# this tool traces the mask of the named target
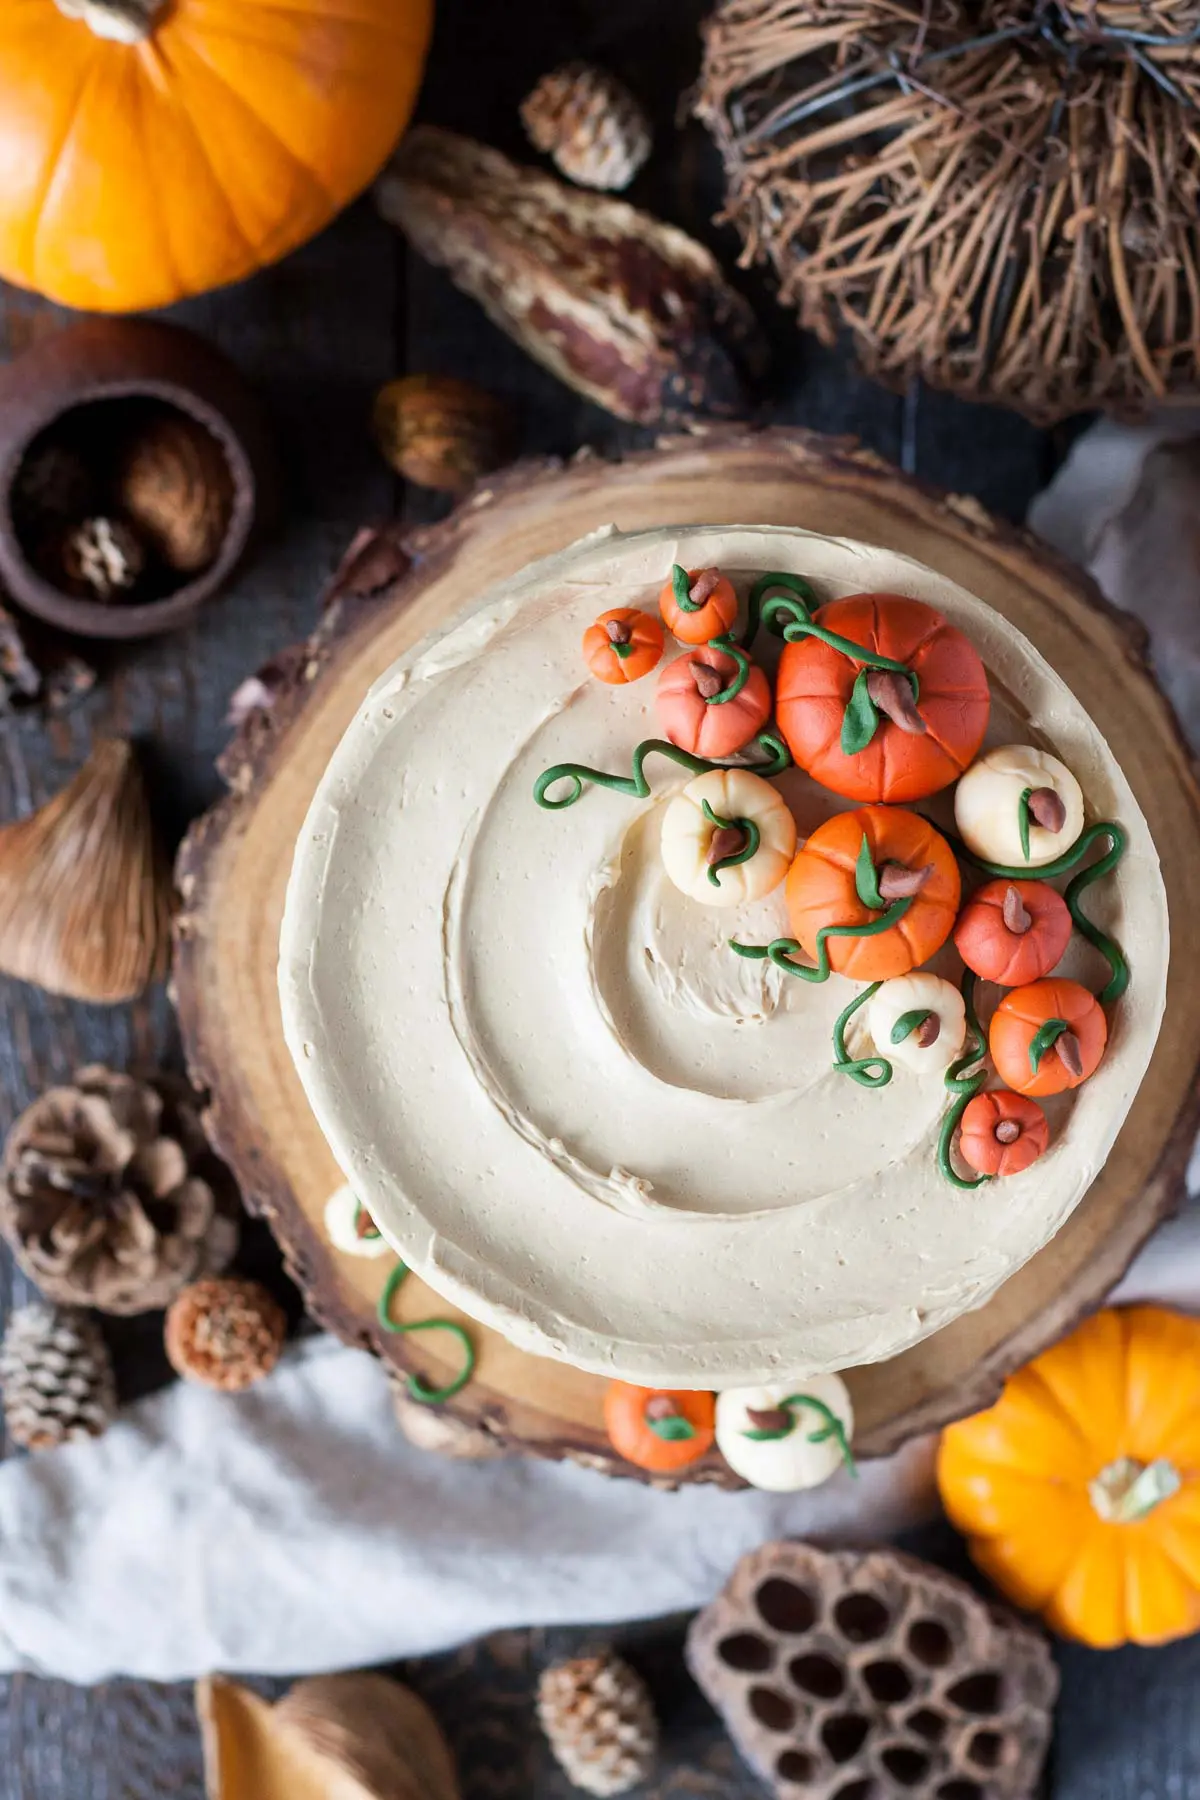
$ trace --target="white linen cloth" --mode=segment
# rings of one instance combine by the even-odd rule
[[[370,1357],[320,1337],[293,1347],[266,1382],[234,1398],[183,1384],[129,1408],[102,1439],[0,1466],[0,1670],[24,1669],[89,1683],[120,1674],[172,1680],[215,1669],[281,1674],[328,1670],[432,1652],[498,1628],[551,1623],[608,1623],[694,1607],[713,1597],[742,1552],[776,1535],[885,1538],[934,1511],[931,1440],[805,1495],[726,1494],[700,1487],[666,1495],[574,1467],[521,1459],[472,1465],[410,1447],[393,1420],[385,1372]],[[1185,583],[1186,558],[1159,539],[1152,580],[1128,554],[1114,524],[1138,494],[1145,456],[1165,434],[1103,425],[1087,435],[1033,516],[1040,529],[1106,579],[1111,597],[1143,615],[1195,735],[1200,737],[1200,689],[1180,679],[1200,641],[1200,596]],[[1200,1206],[1192,1205],[1148,1245],[1117,1295],[1200,1311]],[[1177,573],[1172,602],[1164,607],[1161,574],[1168,560]],[[1136,510],[1155,502],[1142,486]]]

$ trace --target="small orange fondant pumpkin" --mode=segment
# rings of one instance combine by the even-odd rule
[[[679,1469],[702,1458],[714,1442],[715,1404],[712,1393],[681,1390],[664,1391],[612,1380],[607,1387],[604,1400],[605,1427],[616,1453],[635,1466],[652,1472],[667,1472]]]
[[[988,882],[975,893],[963,909],[954,933],[955,946],[964,964],[978,976],[1004,986],[1015,987],[1038,980],[1055,969],[1066,950],[1072,931],[1072,918],[1063,898],[1048,884],[1037,880],[997,880]]]
[[[984,737],[991,702],[982,661],[968,639],[928,604],[890,594],[862,594],[829,603],[814,613],[814,624],[905,666],[917,679],[915,709],[907,682],[897,698],[887,690],[898,681],[894,674],[876,691],[878,723],[865,747],[849,755],[842,747],[843,724],[851,701],[862,702],[855,688],[861,673],[873,684],[871,672],[853,658],[816,638],[806,637],[783,648],[777,683],[776,714],[779,727],[797,764],[825,787],[856,801],[903,803],[927,797],[952,783],[973,760]]]
[[[960,875],[952,851],[938,832],[917,814],[899,808],[868,806],[836,815],[814,831],[794,860],[786,882],[786,900],[792,933],[812,958],[818,958],[818,934],[823,927],[868,924],[882,916],[882,908],[866,905],[859,893],[862,849],[865,838],[885,906],[916,878],[928,870],[905,915],[883,932],[869,937],[830,937],[825,940],[831,969],[859,981],[873,982],[906,974],[932,957],[951,933],[960,898]]]
[[[982,1571],[1019,1607],[1040,1612],[1051,1628],[1098,1648],[1163,1643],[1200,1630],[1200,1322],[1156,1306],[1101,1311],[1011,1378],[995,1406],[944,1431],[938,1459],[938,1479],[944,1505]]]
[[[1103,1055],[1107,1038],[1107,1023],[1102,1008],[1090,992],[1075,981],[1050,977],[1016,989],[1004,997],[994,1014],[989,1031],[989,1049],[1000,1080],[1017,1092],[1032,1096],[1049,1096],[1078,1086],[1094,1072]]]
[[[312,238],[371,181],[396,144],[415,98],[433,14],[427,0],[131,0],[30,0],[4,7],[0,117],[0,276],[65,305],[96,311],[141,311],[241,279]]]
[[[650,614],[632,608],[616,608],[603,613],[586,630],[583,639],[583,653],[590,671],[600,681],[615,685],[636,681],[653,670],[661,657],[664,641],[663,627]]]
[[[738,615],[738,600],[731,583],[714,568],[677,572],[678,564],[659,594],[659,604],[665,626],[683,643],[703,644],[729,630]]]
[[[965,1163],[979,1174],[996,1177],[1015,1175],[1032,1165],[1045,1151],[1049,1142],[1049,1127],[1044,1113],[1035,1100],[1006,1090],[979,1093],[968,1104],[961,1119],[959,1149]]]
[[[769,681],[759,667],[751,664],[743,689],[728,700],[718,698],[736,679],[740,666],[735,658],[711,645],[706,645],[672,661],[660,674],[655,700],[665,735],[683,750],[711,761],[730,756],[746,746],[765,725],[772,709]]]

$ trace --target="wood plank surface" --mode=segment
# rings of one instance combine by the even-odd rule
[[[470,374],[507,396],[518,415],[524,453],[636,447],[644,437],[577,399],[530,363],[438,274],[412,259],[362,202],[312,245],[253,281],[171,311],[225,347],[264,393],[284,452],[288,479],[287,528],[232,588],[181,635],[104,654],[98,691],[67,721],[0,720],[0,820],[19,816],[51,794],[82,761],[94,734],[132,732],[147,746],[157,805],[173,838],[219,794],[212,760],[227,738],[223,720],[229,692],[251,668],[313,627],[319,590],[352,528],[372,513],[429,520],[445,509],[433,496],[400,492],[373,452],[365,425],[372,391],[402,369]],[[520,152],[515,106],[535,77],[563,56],[591,55],[622,72],[653,111],[660,147],[633,196],[705,238],[730,262],[732,241],[708,223],[719,202],[719,174],[702,132],[674,127],[679,95],[695,74],[701,0],[491,0],[443,0],[422,115]],[[915,390],[902,400],[871,387],[842,357],[801,339],[753,276],[740,277],[770,332],[777,354],[762,417],[855,436],[913,473],[978,498],[1002,516],[1017,520],[1051,468],[1056,445],[1018,420]],[[200,1800],[199,1754],[188,1688],[120,1681],[92,1691],[21,1676],[0,1682],[0,1800]],[[1098,1656],[1067,1650],[1053,1783],[1055,1800],[1196,1800],[1200,1795],[1200,1640],[1166,1651]],[[568,1791],[539,1744],[528,1701],[540,1661],[586,1642],[590,1633],[516,1636],[424,1665],[414,1676],[442,1717],[462,1760],[464,1800],[565,1800]],[[88,1058],[119,1064],[178,1057],[172,1014],[161,990],[129,1008],[103,1009],[64,1002],[0,979],[0,1127],[48,1083]],[[656,1796],[746,1800],[756,1791],[677,1661],[678,1630],[633,1638],[665,1712],[667,1755]],[[156,1320],[124,1324],[112,1332],[126,1395],[162,1379]],[[27,295],[0,291],[0,354],[11,356],[64,317]],[[30,1291],[5,1258],[0,1264],[0,1319]],[[271,1245],[251,1232],[245,1265],[281,1282]],[[940,1557],[955,1550],[945,1534],[926,1547]]]

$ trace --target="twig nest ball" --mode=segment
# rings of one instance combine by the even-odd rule
[[[966,771],[955,790],[955,817],[957,829],[968,849],[987,862],[1010,868],[1033,870],[1050,864],[1072,848],[1084,828],[1084,805],[1081,787],[1071,771],[1054,755],[1028,745],[1008,745],[989,750]]]
[[[345,1254],[366,1259],[375,1259],[395,1254],[349,1185],[343,1185],[330,1196],[324,1207],[323,1220],[326,1234],[333,1248]]]
[[[671,881],[685,894],[705,905],[727,907],[764,897],[784,880],[795,852],[797,833],[794,818],[776,790],[764,779],[743,768],[708,772],[693,779],[668,804],[663,817],[661,843],[663,862]]]
[[[874,1045],[882,1056],[919,1074],[941,1074],[961,1053],[966,1033],[965,1005],[960,990],[947,980],[929,973],[915,973],[884,981],[867,1004],[867,1023]]]
[[[773,1492],[792,1492],[819,1486],[851,1462],[849,1446],[853,1430],[853,1410],[846,1384],[834,1373],[808,1379],[726,1391],[716,1397],[716,1446],[732,1470],[755,1488]]]
[[[1093,1074],[1105,1052],[1108,1025],[1102,1007],[1087,989],[1075,981],[1051,977],[1011,991],[999,1004],[989,1026],[989,1050],[999,1078],[1016,1093],[1041,1097],[1076,1088]]]
[[[1071,915],[1062,896],[1044,881],[996,879],[980,887],[963,908],[954,934],[955,947],[966,967],[980,977],[1006,987],[1021,986],[1050,974],[1065,953],[1072,931]]]

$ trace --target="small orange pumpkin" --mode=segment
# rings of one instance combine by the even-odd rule
[[[1107,1039],[1107,1024],[1102,1007],[1087,989],[1075,981],[1053,976],[1021,987],[1007,994],[996,1009],[989,1030],[989,1051],[1000,1079],[1016,1092],[1030,1096],[1048,1096],[1077,1087],[1092,1075],[1102,1059]]]
[[[1014,987],[1030,983],[1050,974],[1065,953],[1072,931],[1072,918],[1064,900],[1051,886],[1041,881],[996,879],[979,888],[964,907],[954,933],[955,946],[964,964],[978,976],[1003,986]]]
[[[664,634],[661,625],[649,614],[633,608],[616,608],[603,613],[584,631],[583,653],[591,674],[604,683],[615,685],[636,681],[652,671],[662,656]]]
[[[842,745],[843,726],[849,706],[865,703],[858,677],[872,678],[866,666],[817,638],[807,637],[785,645],[779,665],[776,702],[777,723],[797,764],[822,785],[856,801],[902,803],[922,799],[948,786],[971,764],[982,742],[989,716],[989,689],[982,661],[968,639],[932,607],[912,599],[884,593],[856,595],[824,605],[813,616],[813,623],[874,653],[901,664],[917,678],[915,708],[906,682],[901,695],[907,704],[880,700],[877,727],[864,747],[849,755]]]
[[[714,1441],[715,1403],[712,1393],[683,1390],[659,1390],[616,1381],[609,1382],[604,1399],[604,1418],[608,1436],[618,1454],[634,1466],[656,1473],[678,1470],[704,1457]]]
[[[710,761],[731,756],[751,742],[765,724],[771,712],[771,693],[767,678],[759,666],[751,664],[743,688],[726,701],[718,698],[733,683],[740,666],[737,659],[713,645],[706,645],[672,661],[659,676],[655,701],[665,735],[678,747]]]
[[[825,940],[830,968],[857,981],[873,982],[903,975],[925,963],[943,944],[951,932],[959,904],[961,883],[957,863],[945,839],[919,815],[899,808],[868,806],[836,815],[815,830],[794,860],[786,882],[786,900],[792,934],[815,960],[818,956],[818,935],[823,927],[869,924],[882,914],[861,899],[858,882],[864,839],[882,891],[892,885],[884,879],[889,866],[900,874],[930,871],[905,914],[893,926],[872,937],[830,937]]]
[[[1099,1649],[1126,1643],[1160,1644],[1200,1630],[1200,1322],[1152,1305],[1099,1312],[1009,1380],[995,1406],[944,1431],[937,1461],[942,1503],[979,1567],[1017,1606],[1041,1613],[1051,1628]]]
[[[728,631],[738,616],[738,600],[731,583],[714,568],[683,571],[675,564],[672,574],[660,592],[659,604],[664,624],[682,643],[703,644]],[[699,588],[696,600],[692,600],[692,590]]]
[[[970,1100],[963,1113],[960,1126],[959,1150],[964,1162],[978,1174],[999,1177],[1018,1174],[1033,1164],[1045,1152],[1049,1142],[1049,1127],[1044,1113],[1036,1101],[1003,1089],[980,1093]]]

